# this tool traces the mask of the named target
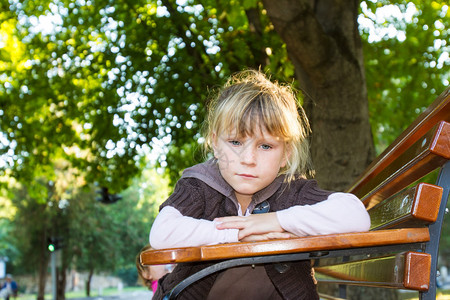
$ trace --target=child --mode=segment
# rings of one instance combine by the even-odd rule
[[[214,152],[214,159],[185,170],[173,193],[163,204],[150,232],[150,242],[155,249],[205,245],[244,241],[253,241],[300,236],[365,231],[369,229],[370,219],[361,201],[352,194],[331,192],[320,189],[315,181],[305,179],[311,170],[307,137],[309,124],[290,87],[271,82],[265,75],[257,71],[249,70],[237,74],[230,79],[211,105],[205,129],[205,146]],[[309,261],[297,261],[282,269],[275,264],[267,264],[263,266],[234,268],[205,277],[184,290],[177,299],[319,299],[311,266]],[[154,299],[160,299],[184,278],[208,266],[208,263],[179,264],[173,272],[162,279]]]
[[[142,283],[146,287],[154,293],[157,289],[158,284],[158,280],[166,274],[170,272],[171,268],[171,265],[159,265],[145,266],[141,264],[140,259],[140,253],[144,251],[147,250],[152,249],[150,245],[146,245],[148,246],[143,247],[140,252],[136,257],[135,264],[136,262],[136,266],[138,273],[138,278]]]

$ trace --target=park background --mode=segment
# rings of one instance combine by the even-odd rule
[[[125,286],[136,286],[135,256],[148,241],[148,233],[161,202],[167,197],[184,168],[203,160],[201,126],[209,99],[230,74],[248,68],[260,69],[270,74],[272,79],[293,84],[311,122],[311,151],[318,181],[323,188],[344,191],[375,157],[381,152],[449,85],[450,13],[447,1],[400,1],[178,0],[66,0],[0,0],[0,256],[6,263],[6,270],[18,280],[22,293],[33,294],[35,299],[43,299],[50,289],[50,263],[49,238],[59,238],[62,244],[58,252],[57,298],[62,299],[72,290],[75,273],[87,295],[97,288],[92,285],[96,276],[119,278]],[[446,222],[441,242],[440,266],[449,265],[450,225]],[[397,299],[404,296],[392,291],[383,299]]]

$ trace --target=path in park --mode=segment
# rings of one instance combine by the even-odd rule
[[[152,296],[152,292],[150,291],[133,291],[135,292],[130,292],[124,293],[126,292],[117,295],[111,296],[103,296],[89,297],[81,298],[69,299],[72,300],[151,300]]]

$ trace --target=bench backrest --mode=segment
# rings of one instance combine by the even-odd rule
[[[450,122],[450,88],[448,88],[404,131],[404,132],[377,157],[362,174],[348,190],[348,192],[355,194],[366,203],[366,205],[372,206],[371,201],[377,202],[374,192],[379,185],[385,180],[390,177],[386,173],[395,173],[401,167],[401,163],[406,161],[399,160],[399,157],[404,156],[407,149],[416,144],[415,149],[420,148],[421,144],[420,139],[429,145],[424,138],[430,131],[442,121]],[[407,180],[412,182],[417,179]],[[368,196],[371,191],[373,193]]]

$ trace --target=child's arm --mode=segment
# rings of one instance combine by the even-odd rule
[[[370,218],[365,209],[363,204],[356,196],[346,193],[333,193],[326,200],[313,205],[295,206],[274,213],[258,214],[252,215],[245,217],[226,217],[216,219],[218,229],[228,229],[232,228],[239,229],[239,240],[243,241],[250,240],[259,240],[264,238],[264,235],[270,232],[280,232],[284,230],[297,236],[319,235],[337,233],[367,231],[370,226]]]
[[[278,219],[282,227],[286,230],[298,236],[319,235],[339,233],[358,232],[368,231],[370,228],[370,218],[363,204],[357,197],[352,194],[346,193],[332,193],[327,200],[313,205],[301,206],[296,206],[277,212]]]
[[[254,214],[247,216],[234,216],[218,218],[215,219],[217,228],[220,229],[231,229],[229,228],[239,229],[239,241],[258,241],[271,239],[286,238],[292,237],[292,235],[282,228],[275,212],[269,212],[271,213],[258,214]]]
[[[192,217],[184,216],[175,208],[171,206],[165,206],[160,212],[154,222],[150,232],[149,241],[153,248],[158,249],[178,247],[185,247],[205,245],[233,242],[238,242],[238,229],[218,230],[215,225],[215,222],[202,219],[197,219]]]

